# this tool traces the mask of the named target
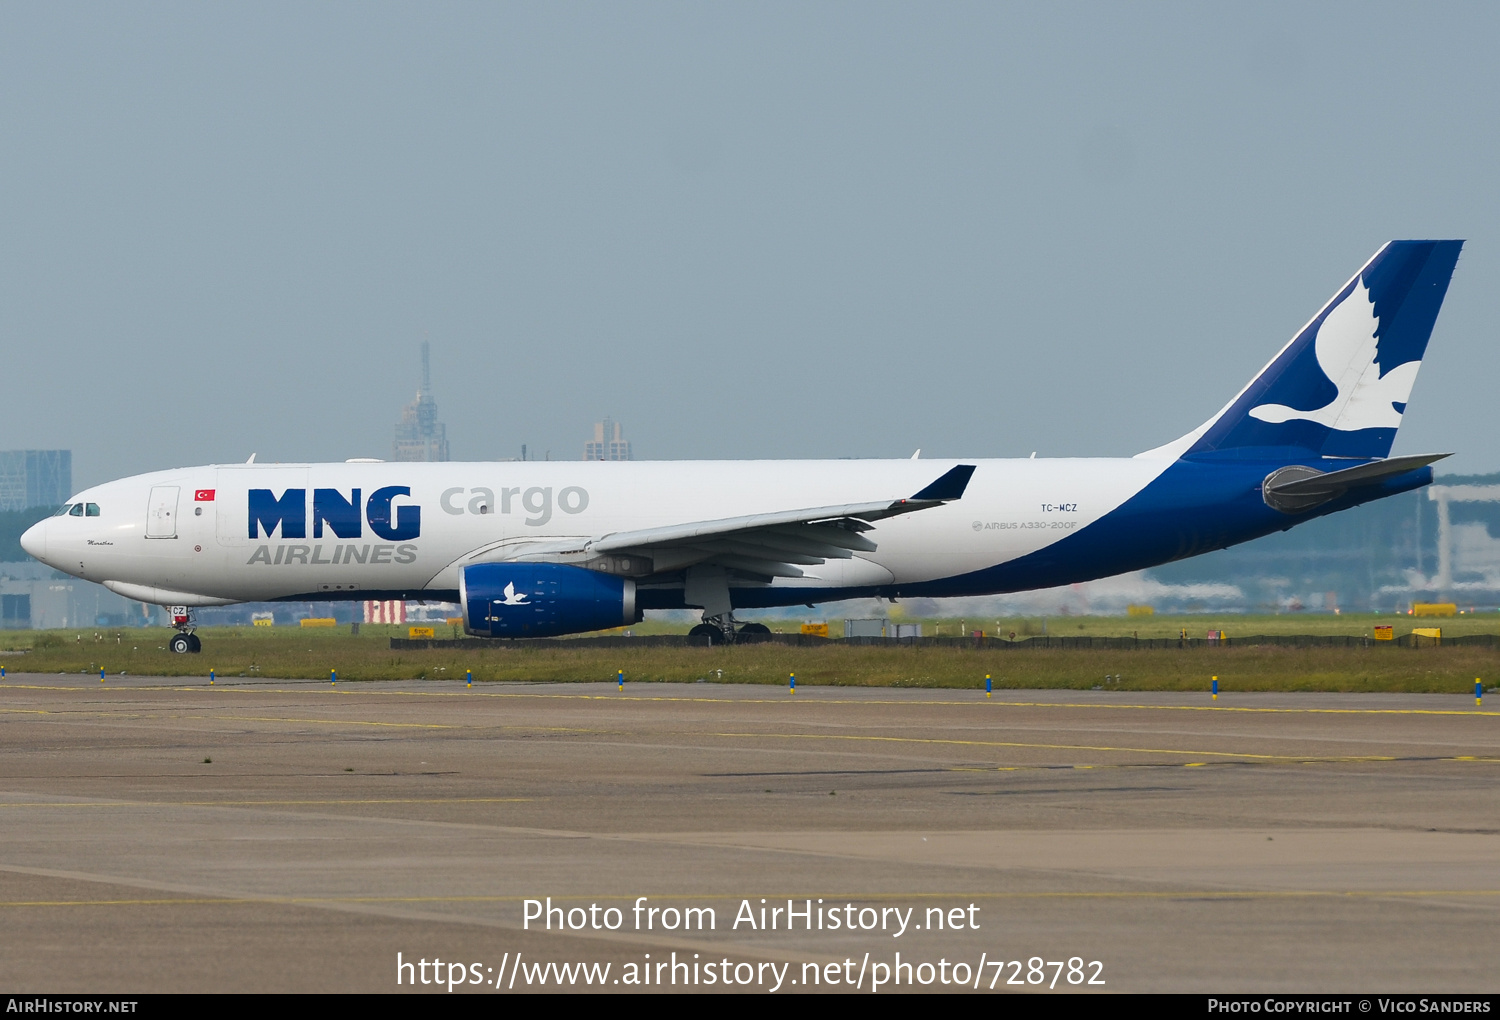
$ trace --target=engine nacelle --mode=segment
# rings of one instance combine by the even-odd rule
[[[636,592],[633,580],[573,566],[544,563],[509,562],[478,564],[463,568],[460,573],[460,593],[467,634],[486,637],[547,637],[619,627],[637,622],[642,618],[636,607]]]

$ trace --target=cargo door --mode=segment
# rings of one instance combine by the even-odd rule
[[[145,538],[151,539],[173,539],[177,537],[177,509],[179,494],[179,486],[154,486],[150,491]]]

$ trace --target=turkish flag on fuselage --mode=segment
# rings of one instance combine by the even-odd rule
[[[212,502],[215,498],[215,490],[210,489],[195,490],[194,502]]]

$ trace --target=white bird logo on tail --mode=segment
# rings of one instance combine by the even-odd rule
[[[1394,367],[1382,377],[1378,359],[1376,331],[1380,325],[1369,292],[1361,279],[1345,300],[1325,317],[1315,340],[1315,357],[1321,369],[1338,392],[1326,406],[1306,411],[1279,404],[1260,404],[1249,411],[1250,416],[1273,424],[1303,419],[1340,431],[1399,427],[1404,409],[1421,363],[1413,360]]]
[[[504,598],[502,605],[511,606],[529,605],[526,594],[516,594],[513,581],[506,585],[503,592]]]

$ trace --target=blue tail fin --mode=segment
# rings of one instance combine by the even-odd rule
[[[1405,240],[1387,243],[1325,306],[1230,404],[1195,432],[1148,455],[1243,452],[1269,448],[1300,448],[1327,457],[1380,458],[1388,456],[1463,242],[1458,240]]]

